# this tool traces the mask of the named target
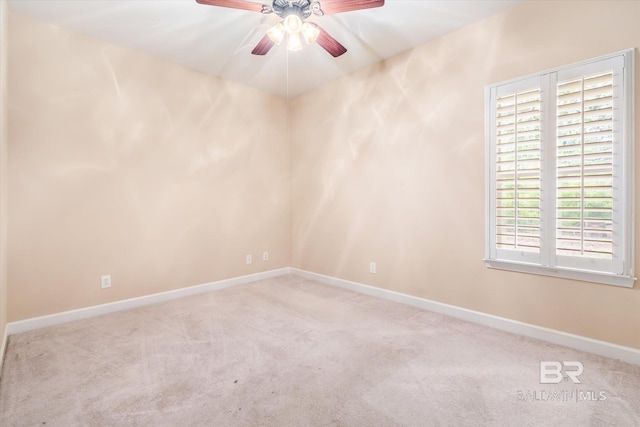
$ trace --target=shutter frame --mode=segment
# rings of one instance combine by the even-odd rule
[[[634,199],[633,182],[633,80],[634,50],[630,49],[567,66],[485,87],[486,153],[486,263],[488,267],[631,287],[634,283],[633,255],[634,251],[633,214]],[[604,65],[614,72],[612,106],[613,124],[615,135],[611,154],[605,151],[607,145],[594,141],[597,134],[592,133],[593,138],[585,136],[580,149],[587,153],[579,158],[585,165],[581,170],[600,173],[609,167],[609,157],[613,165],[614,189],[613,221],[616,225],[611,260],[603,260],[586,256],[568,257],[557,253],[557,214],[560,205],[556,188],[557,154],[561,152],[570,155],[562,160],[571,161],[571,148],[559,151],[556,145],[558,82],[562,83],[575,75],[582,77]],[[496,99],[511,90],[522,88],[526,81],[538,79],[541,95],[540,127],[542,141],[540,145],[540,254],[524,256],[516,250],[506,250],[496,247],[497,212]],[[601,120],[607,118],[606,106],[599,97],[593,104],[581,103],[580,135],[588,135],[587,118],[593,117],[591,129],[607,124]],[[607,199],[592,198],[585,201],[581,208],[582,215],[600,216],[609,205],[597,206]],[[581,247],[598,248],[600,239],[607,236],[606,232],[591,231],[584,227],[584,221]],[[602,111],[589,109],[595,103],[602,105]],[[605,174],[600,178],[587,178],[596,185],[595,179],[606,179]],[[593,93],[599,93],[601,89],[593,89]],[[589,146],[584,148],[587,138]],[[619,108],[619,114],[614,113]]]

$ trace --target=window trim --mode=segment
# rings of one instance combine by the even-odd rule
[[[634,275],[634,241],[635,237],[634,222],[634,146],[634,69],[635,52],[633,48],[625,50],[529,75],[485,86],[485,233],[485,265],[490,268],[548,276],[633,288],[636,279]],[[622,80],[626,96],[621,106],[623,118],[621,152],[622,160],[619,166],[623,175],[621,180],[626,186],[622,189],[625,201],[619,213],[624,233],[619,236],[623,263],[622,274],[552,265],[550,260],[557,255],[549,250],[541,251],[539,263],[526,260],[502,259],[497,257],[494,234],[496,223],[494,199],[495,199],[495,144],[492,144],[492,121],[495,117],[495,106],[491,99],[492,89],[507,85],[515,86],[532,79],[539,79],[541,90],[546,93],[555,93],[555,77],[558,73],[606,60],[614,60],[619,57],[624,61]],[[549,150],[543,150],[542,155],[543,168],[541,180],[555,180],[555,155]],[[548,125],[543,127],[543,140],[555,140],[555,116],[550,108],[543,108],[541,117]],[[555,227],[543,227],[541,237],[549,241],[555,239]],[[554,193],[550,203],[556,203]],[[551,185],[551,191],[555,193],[555,186]]]

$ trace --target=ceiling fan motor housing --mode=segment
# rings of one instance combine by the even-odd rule
[[[302,20],[308,18],[313,12],[311,5],[312,3],[308,0],[274,0],[273,3],[272,9],[274,13],[283,19],[290,15],[296,15]]]

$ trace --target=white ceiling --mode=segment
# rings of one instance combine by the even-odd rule
[[[319,24],[349,50],[340,58],[333,58],[318,45],[310,45],[298,52],[288,52],[284,45],[276,46],[265,56],[255,56],[250,53],[269,27],[278,22],[278,16],[198,4],[195,0],[10,0],[9,4],[12,11],[114,43],[151,54],[196,70],[286,97],[296,96],[322,84],[420,45],[430,40],[511,7],[523,0],[386,0],[384,7],[319,17],[313,16],[308,19]],[[270,4],[270,0],[265,0],[261,3]]]

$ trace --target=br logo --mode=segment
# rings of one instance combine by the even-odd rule
[[[563,378],[563,373],[576,384],[580,384],[579,376],[583,373],[584,368],[582,363],[577,361],[565,361],[561,362],[557,361],[540,361],[540,384],[557,384],[561,382]]]

